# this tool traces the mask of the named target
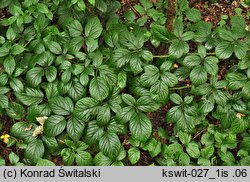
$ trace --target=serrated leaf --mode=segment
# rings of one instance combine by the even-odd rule
[[[45,159],[39,158],[37,162],[36,166],[56,166],[54,163],[49,160]]]
[[[109,107],[107,106],[109,105],[105,105],[99,108],[99,112],[98,112],[96,120],[98,125],[100,126],[104,126],[108,124],[111,118],[111,112]]]
[[[10,57],[5,58],[3,65],[4,65],[4,70],[10,75],[12,75],[13,71],[14,72],[16,65],[15,61],[13,57],[9,56]]]
[[[113,160],[106,156],[101,152],[100,152],[95,156],[94,160],[94,164],[97,166],[110,166],[112,164]]]
[[[25,155],[24,153],[26,159],[30,160],[33,164],[36,164],[39,158],[42,158],[44,154],[45,150],[42,140],[38,139],[36,140],[34,140],[29,143],[25,151]]]
[[[142,74],[140,78],[143,85],[147,86],[151,86],[158,80],[160,76],[160,72],[158,68],[156,66],[150,65],[148,65],[144,67],[145,73]]]
[[[130,106],[134,106],[136,103],[136,101],[134,97],[128,94],[122,94],[122,99],[126,104]]]
[[[178,161],[180,165],[185,166],[191,165],[190,164],[190,159],[189,155],[184,152],[182,152],[179,157],[179,161]]]
[[[54,41],[49,41],[47,44],[48,47],[51,52],[55,54],[61,54],[62,53],[62,49],[59,43],[58,43]]]
[[[204,67],[200,65],[196,66],[195,66],[193,70],[190,73],[190,78],[193,84],[198,85],[205,83],[207,80],[207,73]]]
[[[134,147],[130,148],[128,151],[128,156],[129,160],[133,166],[135,164],[139,161],[140,157],[140,150],[138,148]]]
[[[71,118],[67,121],[67,127],[66,125],[68,135],[75,141],[79,141],[82,136],[85,126],[85,123],[83,121],[76,119],[78,118],[73,117]]]
[[[151,134],[152,130],[152,125],[150,121],[146,115],[140,112],[139,113],[135,113],[131,119],[129,123],[129,126],[132,136],[136,139],[142,142],[147,140]]]
[[[78,151],[75,157],[76,164],[79,166],[91,166],[92,164],[92,157],[90,153],[86,151]]]
[[[199,147],[197,143],[190,143],[188,144],[186,149],[188,154],[193,158],[198,158],[200,156],[200,152]]]
[[[234,49],[235,56],[239,59],[243,59],[246,55],[248,49],[247,44],[243,43],[245,42],[237,41],[234,45],[233,49]]]
[[[58,135],[62,133],[66,126],[66,121],[63,116],[56,115],[52,115],[54,116],[51,116],[45,121],[44,126],[44,133],[46,136],[53,137]]]
[[[184,54],[188,53],[189,49],[189,44],[188,46],[187,42],[180,40],[176,40],[174,41],[173,41],[169,48],[169,54],[175,57],[175,58],[179,58],[183,56]]]
[[[186,12],[186,15],[188,19],[189,20],[195,22],[199,21],[200,19],[201,21],[201,15],[200,11],[194,8],[190,8],[192,9],[188,9]]]
[[[22,53],[25,49],[23,45],[18,44],[14,44],[11,49],[11,54],[13,55],[17,55]]]
[[[174,93],[170,95],[170,100],[174,103],[180,105],[183,101],[184,100],[180,97],[181,96],[175,93]]]
[[[136,104],[138,109],[144,112],[153,112],[157,111],[160,107],[160,104],[159,104],[152,99],[151,97],[147,96],[143,96],[138,99]]]
[[[42,77],[44,74],[43,68],[39,67],[36,67],[31,69],[27,72],[26,76],[26,80],[29,85],[33,87],[37,87],[41,82],[42,81]]]
[[[49,100],[49,104],[51,109],[55,114],[62,115],[69,115],[73,112],[74,108],[74,105],[72,101],[69,97],[65,97],[65,98],[61,96],[57,96],[59,97],[51,98],[53,99]]]
[[[46,69],[45,74],[46,78],[48,82],[52,82],[56,79],[57,75],[57,71],[56,67],[52,66],[50,66]]]
[[[116,158],[119,152],[121,145],[120,141],[117,135],[118,134],[116,134],[112,132],[107,132],[107,133],[103,135],[100,139],[99,144],[100,149],[103,153],[105,155],[109,157],[110,158]]]
[[[7,96],[3,95],[0,95],[0,107],[3,108],[8,108],[9,104],[9,100]]]
[[[103,28],[101,24],[99,19],[97,17],[93,17],[93,18],[88,19],[87,23],[85,27],[85,33],[86,37],[94,39],[96,39],[101,35]]]
[[[223,41],[221,42],[216,46],[215,51],[217,57],[218,55],[218,58],[222,59],[226,59],[230,57],[233,53],[233,47],[231,42]]]
[[[43,100],[44,95],[42,91],[40,90],[35,89],[31,88],[27,88],[26,86],[25,92],[19,93],[15,93],[16,96],[18,100],[22,102],[24,104],[28,106],[30,106],[32,104],[38,104],[42,102]]]
[[[91,144],[93,144],[99,141],[101,137],[105,134],[104,128],[103,127],[99,127],[96,122],[97,121],[90,121],[88,124],[86,133],[85,137],[86,135],[86,143]]]
[[[76,37],[81,35],[83,31],[83,29],[81,23],[77,20],[75,20],[68,25],[69,32],[71,37]]]
[[[6,110],[7,113],[9,117],[13,118],[14,119],[19,120],[23,118],[25,114],[25,110],[24,110],[23,106],[20,105],[20,104],[13,102],[11,102],[10,105]]]
[[[96,115],[98,111],[99,106],[100,102],[95,99],[90,97],[86,97],[78,101],[77,102],[76,104],[74,114],[75,112],[77,116],[84,120],[88,120],[90,119],[92,115]]]
[[[109,93],[109,88],[105,80],[101,77],[97,77],[93,78],[90,82],[89,91],[91,96],[96,99],[100,101],[102,101],[106,98],[108,97]]]

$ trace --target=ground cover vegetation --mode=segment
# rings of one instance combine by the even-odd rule
[[[160,0],[121,1],[111,0],[22,0],[0,0],[0,160],[0,165],[111,165],[115,166],[126,165],[200,165],[204,166],[215,165],[250,165],[250,37],[248,21],[249,14],[241,9],[248,8],[249,2],[244,0],[233,16],[221,15],[221,20],[215,25],[202,16],[201,11],[189,5],[187,0],[166,1]]]

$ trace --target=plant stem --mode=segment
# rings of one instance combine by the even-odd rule
[[[193,86],[189,85],[185,85],[187,86],[177,87],[169,88],[169,90],[180,90],[188,88],[191,88]]]

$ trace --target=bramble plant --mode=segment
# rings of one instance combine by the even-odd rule
[[[5,124],[0,119],[1,148],[10,147],[14,150],[8,156],[0,157],[0,165],[44,165],[53,166],[52,158],[61,157],[63,165],[137,165],[142,155],[146,153],[156,165],[250,165],[250,38],[249,27],[241,15],[230,16],[230,24],[220,23],[215,29],[210,22],[203,21],[200,11],[189,7],[188,0],[176,0],[177,11],[172,32],[165,27],[167,2],[163,0],[159,0],[153,3],[149,0],[141,0],[129,10],[123,13],[123,17],[119,17],[121,5],[119,1],[101,0],[73,0],[69,1],[63,0],[25,0],[21,2],[17,0],[1,0],[0,5],[0,35],[0,115],[8,118],[11,126],[10,132],[4,128]],[[174,127],[172,132],[165,127],[155,128],[148,114],[156,112],[168,104],[165,125]],[[155,50],[163,43],[168,48],[161,54],[156,54]],[[227,65],[226,72],[221,71],[223,65]]]

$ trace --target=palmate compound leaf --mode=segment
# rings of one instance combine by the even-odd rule
[[[143,85],[147,86],[151,86],[152,85],[158,80],[160,76],[160,72],[158,68],[156,66],[150,65],[148,65],[144,67],[144,69],[145,73],[142,74],[140,78],[141,81]]]
[[[155,101],[162,103],[160,102],[165,102],[168,97],[168,86],[164,81],[158,80],[151,86],[150,90],[151,96]]]
[[[150,137],[152,130],[152,124],[151,122],[146,115],[140,112],[135,112],[131,119],[129,123],[129,128],[131,133],[134,138],[140,141],[144,142]]]
[[[55,114],[62,115],[70,115],[72,113],[74,109],[74,105],[72,101],[69,97],[65,97],[65,98],[61,96],[56,97],[49,100],[49,104],[51,109]]]
[[[116,133],[111,132],[107,132],[100,138],[99,143],[100,150],[105,154],[103,155],[105,155],[111,158],[116,158],[118,156],[121,146],[120,140],[119,139]]]

